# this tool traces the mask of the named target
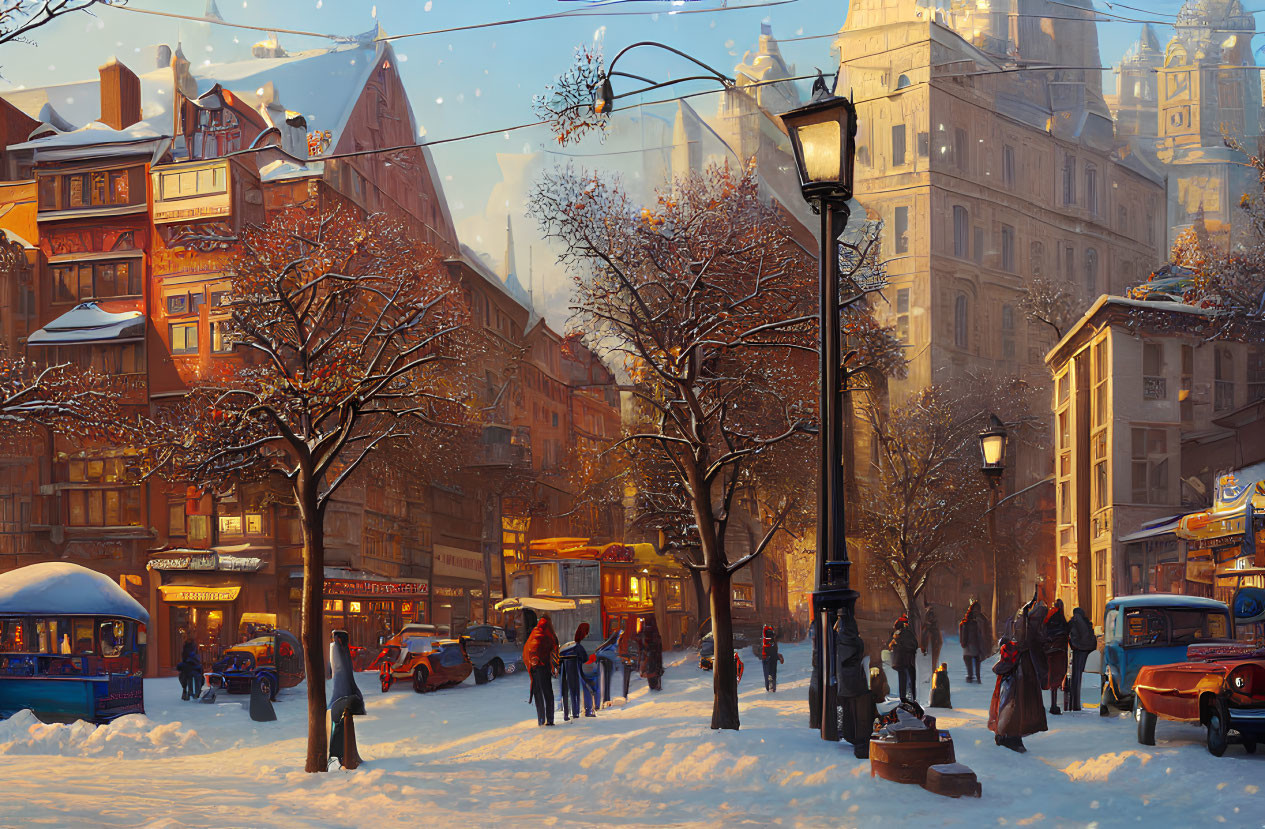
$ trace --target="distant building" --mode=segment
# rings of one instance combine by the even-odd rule
[[[1217,476],[1265,459],[1251,454],[1263,448],[1251,433],[1236,439],[1233,423],[1257,423],[1261,401],[1265,401],[1265,347],[1259,337],[1253,342],[1207,341],[1202,332],[1213,312],[1178,303],[1143,301],[1103,295],[1046,356],[1054,378],[1053,402],[1056,475],[1057,593],[1070,606],[1083,606],[1100,625],[1105,604],[1113,596],[1172,589],[1175,580],[1183,592],[1200,592],[1184,587],[1187,546],[1179,531],[1181,518],[1210,504]],[[1160,564],[1180,567],[1181,578],[1162,575]],[[1206,595],[1213,595],[1210,570],[1206,580]],[[1220,443],[1224,447],[1214,455],[1206,447]]]

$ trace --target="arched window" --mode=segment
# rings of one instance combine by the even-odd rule
[[[897,80],[896,89],[903,89],[911,86],[911,82],[907,74],[900,74]]]
[[[954,338],[956,347],[962,349],[968,348],[969,340],[968,335],[969,313],[968,300],[965,294],[959,293],[955,298],[954,319]]]
[[[955,205],[952,212],[953,222],[954,256],[961,258],[967,258],[969,254],[969,215],[967,209],[960,205]]]
[[[1098,255],[1095,249],[1090,248],[1086,250],[1085,281],[1087,296],[1091,302],[1098,297],[1099,293],[1098,282]]]

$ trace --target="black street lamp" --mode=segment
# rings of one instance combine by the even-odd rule
[[[981,456],[981,470],[989,485],[988,529],[990,545],[992,549],[992,592],[991,619],[993,635],[997,636],[998,624],[998,562],[996,532],[996,511],[1002,478],[1005,468],[1008,434],[1002,421],[994,414],[990,414],[989,427],[979,433]]]
[[[873,719],[868,716],[868,686],[860,663],[865,653],[856,622],[855,604],[859,594],[850,587],[844,502],[843,435],[846,377],[842,359],[838,241],[850,217],[847,201],[852,197],[857,116],[851,100],[831,95],[823,77],[817,77],[810,102],[781,116],[792,143],[804,197],[821,217],[819,272],[820,316],[820,431],[816,585],[813,595],[813,613],[818,632],[810,692],[810,726],[819,728],[823,740],[838,741],[841,735],[853,745],[857,757],[867,757]]]

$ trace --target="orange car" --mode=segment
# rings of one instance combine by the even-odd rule
[[[1134,710],[1139,744],[1155,745],[1156,719],[1203,724],[1206,728],[1208,752],[1221,757],[1230,743],[1241,743],[1248,753],[1254,753],[1258,740],[1265,739],[1265,650],[1256,644],[1228,643],[1189,645],[1186,662],[1141,667],[1134,688]]]
[[[398,654],[393,660],[382,660],[378,663],[382,690],[386,693],[396,681],[411,680],[415,692],[420,693],[462,683],[472,672],[473,667],[466,652],[464,639],[435,639],[419,636],[410,636],[402,640]]]

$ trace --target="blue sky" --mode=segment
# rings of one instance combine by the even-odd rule
[[[535,121],[530,99],[569,64],[574,47],[603,33],[607,56],[636,40],[655,39],[684,50],[728,73],[756,43],[761,22],[769,22],[780,39],[829,34],[842,27],[848,4],[839,0],[796,0],[767,8],[686,14],[668,12],[750,4],[760,0],[598,0],[591,17],[550,20],[397,40],[394,44],[417,119],[433,140]],[[0,49],[1,86],[32,86],[93,78],[99,65],[113,55],[141,70],[142,50],[153,44],[183,41],[190,60],[219,62],[248,56],[250,45],[265,34],[104,8],[93,17],[81,14],[56,21],[35,34],[36,45],[9,44]],[[221,15],[229,22],[347,35],[365,32],[379,22],[390,35],[582,9],[588,0],[216,0]],[[473,221],[488,209],[488,200],[501,176],[496,153],[523,153],[555,146],[541,129],[503,133],[435,148],[434,154],[455,219]],[[783,55],[803,74],[837,65],[828,36],[782,44]],[[1103,65],[1113,65],[1141,28],[1137,22],[1099,23]],[[1150,8],[1145,14],[1114,6],[1115,14],[1160,21],[1173,19],[1181,0],[1134,0],[1133,5]],[[689,65],[664,58],[659,52],[626,67],[657,78],[684,74]],[[201,16],[207,0],[129,0],[130,7]],[[330,41],[282,34],[281,44],[291,51],[322,46]],[[499,258],[504,243],[487,239],[481,247]],[[602,152],[595,139],[587,139],[580,152]],[[1103,85],[1110,92],[1115,80],[1106,72]],[[1172,31],[1159,28],[1162,43]]]

